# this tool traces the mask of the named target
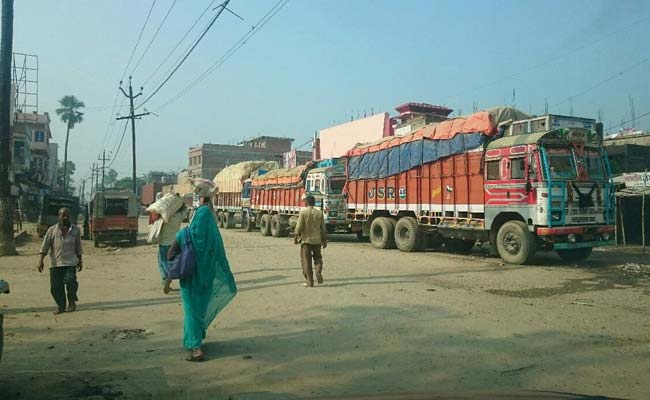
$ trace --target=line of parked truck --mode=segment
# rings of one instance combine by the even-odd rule
[[[284,237],[294,228],[304,195],[313,195],[323,212],[328,232],[349,232],[361,239],[368,238],[374,247],[410,252],[439,247],[451,252],[466,253],[477,243],[487,243],[506,262],[516,264],[528,263],[538,250],[555,250],[563,260],[574,262],[586,259],[594,247],[612,245],[615,231],[614,189],[608,161],[602,143],[602,131],[593,119],[550,115],[518,120],[516,111],[501,109],[481,112],[427,126],[407,136],[389,137],[375,143],[358,145],[340,158],[317,161],[291,169],[282,169],[268,163],[249,161],[225,168],[214,179],[218,191],[213,200],[219,227],[231,229],[238,225],[248,231],[258,229],[263,236]]]

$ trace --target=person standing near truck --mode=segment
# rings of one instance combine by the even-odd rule
[[[61,208],[59,212],[58,223],[47,230],[41,247],[38,271],[42,273],[44,266],[44,258],[49,253],[51,259],[50,272],[50,278],[51,294],[57,305],[57,309],[53,314],[59,314],[66,311],[66,297],[68,306],[67,311],[72,312],[76,310],[78,285],[76,273],[81,271],[83,267],[82,258],[81,233],[80,229],[71,223],[69,208]]]
[[[327,248],[327,233],[323,214],[321,210],[315,208],[315,198],[310,195],[304,196],[304,203],[305,207],[299,213],[294,240],[295,245],[301,243],[300,251],[303,274],[306,280],[303,286],[308,287],[313,287],[313,278],[312,257],[315,268],[315,273],[318,284],[323,284],[322,272],[323,266],[321,248]]]

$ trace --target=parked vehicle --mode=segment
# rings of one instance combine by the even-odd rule
[[[90,228],[95,247],[98,247],[100,243],[127,241],[134,245],[136,243],[138,230],[138,217],[139,205],[135,194],[127,191],[107,191],[103,192],[96,192],[93,196],[90,203]]]
[[[347,153],[348,170],[346,187],[348,214],[353,230],[369,237],[374,247],[383,249],[396,248],[408,252],[441,245],[454,252],[467,252],[478,242],[489,242],[507,263],[523,264],[531,260],[537,249],[555,250],[566,261],[580,261],[589,256],[593,247],[613,245],[614,223],[614,189],[610,181],[610,170],[602,145],[602,138],[594,131],[595,120],[551,115],[514,122],[500,129],[490,112],[479,112],[468,117],[448,120],[403,137],[388,139],[382,143],[357,147]]]
[[[44,236],[50,226],[55,225],[58,221],[58,213],[61,208],[66,207],[70,209],[71,213],[70,217],[73,224],[77,223],[80,208],[78,197],[68,195],[52,193],[48,193],[43,195],[41,199],[39,217],[37,227],[37,233],[40,239]]]

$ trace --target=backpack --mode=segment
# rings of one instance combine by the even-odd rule
[[[185,228],[185,237],[186,239],[180,253],[174,259],[169,262],[169,269],[167,275],[167,279],[188,279],[192,277],[195,271],[196,263],[195,253],[191,241],[191,236],[189,232],[189,228]]]

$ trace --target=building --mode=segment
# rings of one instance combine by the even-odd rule
[[[320,130],[315,141],[317,148],[314,152],[315,158],[324,159],[341,157],[349,150],[357,144],[377,141],[387,136],[392,136],[393,132],[388,113],[384,112],[367,117],[348,122]]]
[[[312,160],[312,151],[303,151],[294,149],[290,151],[283,154],[283,158],[282,167],[285,168],[293,168],[297,166],[305,164]]]
[[[238,145],[208,144],[203,144],[199,146],[190,148],[188,152],[189,163],[188,170],[188,178],[196,178],[213,179],[216,174],[226,166],[244,161],[276,161],[282,165],[283,159],[283,154],[290,151],[293,139],[267,136],[261,136],[254,139],[242,142]]]
[[[57,181],[56,181],[58,169],[59,162],[58,157],[58,144],[50,141],[49,146],[49,166],[50,166],[49,170],[48,185],[54,189],[56,189]]]
[[[454,111],[446,107],[434,105],[426,103],[420,103],[410,102],[398,106],[394,109],[399,112],[398,116],[392,118],[393,125],[395,136],[404,136],[416,131],[429,124],[441,122],[448,119],[449,114]]]
[[[174,172],[151,171],[146,175],[147,183],[158,183],[166,185],[172,184],[176,184],[178,181],[178,175]]]
[[[18,175],[24,175],[33,181],[50,186],[52,171],[56,171],[57,164],[51,164],[50,155],[50,142],[52,138],[50,127],[50,118],[48,113],[40,114],[35,112],[31,113],[26,113],[16,112],[13,123],[12,134],[12,141],[14,173]]]
[[[619,175],[623,173],[643,172],[650,169],[650,133],[643,134],[618,136],[613,138],[605,138],[604,144],[611,166],[613,175]]]

